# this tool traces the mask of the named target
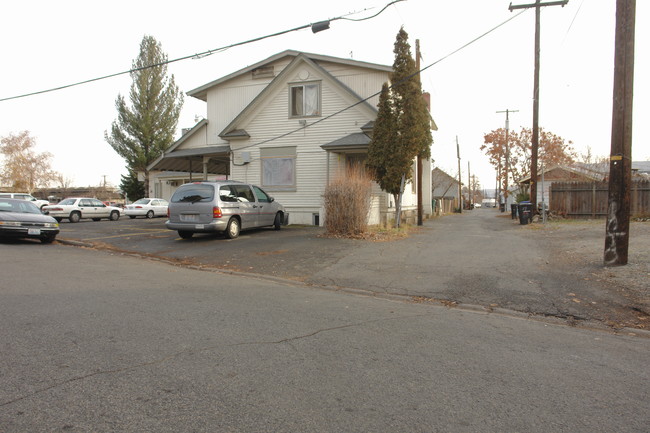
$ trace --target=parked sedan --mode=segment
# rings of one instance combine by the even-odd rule
[[[126,205],[125,210],[125,215],[129,216],[132,219],[138,216],[142,216],[148,218],[167,216],[168,204],[166,200],[158,198],[142,198],[129,205]]]
[[[19,199],[0,198],[0,237],[5,238],[11,237],[16,238],[33,238],[38,239],[43,243],[52,243],[59,232],[59,224],[55,219],[42,213],[40,209],[30,202]]]
[[[75,223],[83,218],[98,221],[104,217],[112,221],[119,220],[121,209],[111,206],[107,206],[99,200],[93,198],[75,197],[73,198],[67,198],[55,205],[45,206],[43,212],[53,217],[59,222],[63,219],[68,219],[71,223]]]

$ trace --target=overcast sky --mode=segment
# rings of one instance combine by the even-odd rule
[[[480,150],[484,134],[504,126],[506,116],[496,111],[519,110],[511,115],[510,129],[532,126],[532,99],[534,31],[534,10],[530,9],[475,43],[446,58],[455,50],[519,13],[507,10],[511,0],[408,0],[392,5],[375,18],[359,22],[334,20],[329,30],[314,34],[308,29],[219,52],[207,57],[172,63],[169,69],[183,93],[287,49],[390,65],[394,61],[393,44],[400,25],[405,27],[414,50],[416,38],[420,40],[424,66],[432,65],[422,75],[423,88],[432,94],[432,114],[438,126],[432,150],[434,162],[450,174],[457,175],[456,136],[460,142],[463,174],[465,180],[468,160],[484,188],[494,188],[494,171]],[[156,37],[171,60],[333,17],[363,18],[376,14],[389,0],[332,0],[317,3],[293,0],[228,2],[209,0],[168,1],[158,0],[67,1],[25,0],[0,2],[0,41],[0,99],[129,70],[144,35]],[[540,126],[572,142],[580,154],[590,147],[595,155],[610,155],[615,15],[615,0],[570,0],[568,6],[543,7],[541,22]],[[37,140],[37,150],[53,153],[53,168],[71,179],[76,186],[98,185],[104,180],[117,187],[126,164],[103,139],[116,116],[115,101],[118,94],[127,95],[132,81],[129,74],[55,92],[0,102],[0,137],[27,129]],[[639,25],[650,20],[650,1],[637,1],[633,152],[633,160],[650,160],[649,133],[644,126],[650,108],[648,26]],[[186,96],[178,130],[193,126],[195,118],[207,115],[204,103]],[[527,0],[513,4],[533,3]]]

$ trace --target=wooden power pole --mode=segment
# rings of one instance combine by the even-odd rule
[[[461,163],[460,152],[459,148],[458,137],[456,136],[457,153],[458,165],[458,187],[459,209],[459,213],[462,213],[463,204],[462,189],[461,168]]]
[[[613,106],[608,205],[604,259],[604,266],[626,265],[628,260],[630,205],[631,173],[631,153],[632,131],[634,63],[635,9],[635,0],[616,0],[616,17]]]
[[[468,209],[471,209],[472,203],[472,188],[471,184],[470,167],[470,161],[468,161]]]
[[[417,187],[417,225],[422,227],[423,223],[423,200],[422,181],[423,177],[422,172],[423,168],[423,164],[421,156],[418,153],[417,158],[416,179]],[[417,78],[420,83],[420,60],[421,56],[420,49],[420,43],[419,39],[416,39],[416,62]]]
[[[505,130],[505,165],[504,169],[505,173],[504,180],[504,197],[506,206],[509,193],[508,187],[509,165],[509,156],[510,152],[509,141],[509,113],[517,112],[520,110],[510,110],[508,109],[504,111],[497,111],[497,113],[506,113]]]
[[[539,135],[539,81],[540,59],[540,11],[541,7],[549,6],[566,5],[569,0],[555,1],[551,1],[542,3],[541,0],[536,0],[534,4],[514,5],[510,4],[509,9],[511,12],[516,9],[522,9],[535,8],[535,58],[533,104],[533,121],[532,132],[531,155],[531,170],[530,193],[530,200],[533,205],[533,211],[536,212],[537,206],[537,185],[536,185],[538,173],[537,167],[538,161]]]

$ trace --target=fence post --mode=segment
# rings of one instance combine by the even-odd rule
[[[596,213],[596,181],[592,182],[592,219],[595,219]]]

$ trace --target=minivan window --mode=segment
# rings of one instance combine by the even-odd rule
[[[180,202],[211,202],[214,197],[214,189],[212,185],[204,184],[190,184],[192,185],[182,186],[172,195],[171,201],[175,203]]]
[[[268,195],[262,190],[258,187],[256,186],[252,186],[258,201],[261,202],[269,202],[271,201]]]
[[[236,193],[237,201],[242,202],[255,202],[255,198],[249,186],[245,185],[232,185],[232,187]]]
[[[220,188],[219,192],[220,200],[223,202],[237,202],[237,198],[235,194],[231,189],[229,185],[222,185]]]

